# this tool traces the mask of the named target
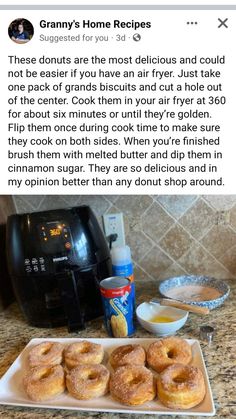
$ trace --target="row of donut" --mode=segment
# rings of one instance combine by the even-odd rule
[[[141,365],[145,366],[146,362],[153,369],[159,373],[163,371],[166,367],[175,363],[190,364],[192,356],[191,346],[185,340],[175,337],[168,337],[168,338],[156,340],[149,346],[146,353],[145,349],[140,345],[126,345],[116,348],[111,354],[109,360],[111,365],[114,369],[120,366],[127,365]],[[60,343],[50,341],[41,343],[32,348],[29,353],[28,359],[30,367],[45,366],[54,366],[64,362],[67,368],[71,369],[79,365],[90,364],[98,364],[102,363],[104,356],[104,350],[102,345],[90,342],[91,341],[81,340],[65,347]]]
[[[32,348],[29,353],[28,357],[29,367],[48,366],[53,366],[58,365],[64,362],[67,368],[70,369],[82,364],[99,364],[103,361],[104,355],[104,350],[102,345],[93,343],[85,340],[83,340],[70,344],[66,347],[58,342],[46,341]]]
[[[154,341],[146,351],[141,345],[126,345],[118,347],[111,353],[109,361],[111,365],[115,370],[111,375],[105,366],[101,364],[104,354],[103,346],[86,341],[75,342],[64,349],[60,343],[45,342],[34,347],[29,354],[29,362],[30,370],[25,376],[23,382],[27,394],[33,401],[43,401],[59,395],[67,389],[72,396],[80,400],[87,400],[105,395],[109,390],[114,399],[126,405],[139,405],[154,399],[157,393],[160,401],[169,408],[188,409],[195,406],[201,402],[205,395],[205,385],[203,375],[198,368],[186,365],[192,360],[191,346],[185,341],[179,338],[172,337]],[[160,373],[156,381],[151,371],[145,367],[146,359],[149,366]],[[64,358],[66,371],[60,364]]]

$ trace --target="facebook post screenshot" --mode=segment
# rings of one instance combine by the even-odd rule
[[[1,77],[0,230],[0,415],[5,419],[99,418],[104,419],[160,417],[197,418],[212,416],[220,419],[236,417],[235,343],[236,327],[235,303],[236,295],[236,172],[235,155],[236,85],[235,80],[236,58],[236,0],[51,0],[0,0]]]

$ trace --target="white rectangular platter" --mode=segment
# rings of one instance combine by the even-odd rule
[[[187,340],[192,347],[193,358],[191,365],[196,366],[200,368],[204,376],[206,387],[206,395],[202,403],[191,409],[174,411],[163,406],[157,399],[140,406],[131,407],[125,406],[113,400],[109,394],[103,397],[87,401],[80,401],[70,396],[67,392],[51,400],[40,403],[36,403],[28,399],[22,386],[22,380],[24,372],[27,367],[27,357],[30,349],[34,346],[45,341],[53,341],[60,342],[65,345],[82,340],[69,338],[61,339],[52,339],[32,339],[27,345],[2,378],[0,381],[0,404],[30,407],[51,408],[81,411],[88,411],[139,414],[185,415],[192,416],[214,416],[215,410],[213,399],[207,372],[199,342],[193,339]],[[119,346],[127,344],[139,344],[146,348],[156,339],[129,338],[119,339],[103,338],[105,339],[85,339],[92,342],[101,344],[105,351],[104,365],[111,369],[108,361],[110,353]]]

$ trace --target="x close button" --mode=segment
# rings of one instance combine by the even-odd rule
[[[218,25],[218,29],[219,28],[223,27],[228,28],[228,25],[225,23],[229,20],[227,19],[229,18],[223,19],[218,18],[218,21],[221,23]]]

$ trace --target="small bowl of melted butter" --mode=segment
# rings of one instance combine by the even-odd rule
[[[136,312],[137,318],[142,327],[151,333],[160,336],[166,336],[174,334],[178,330],[186,323],[188,316],[188,312],[177,308],[167,306],[163,306],[157,303],[148,302],[144,302],[137,307]]]

